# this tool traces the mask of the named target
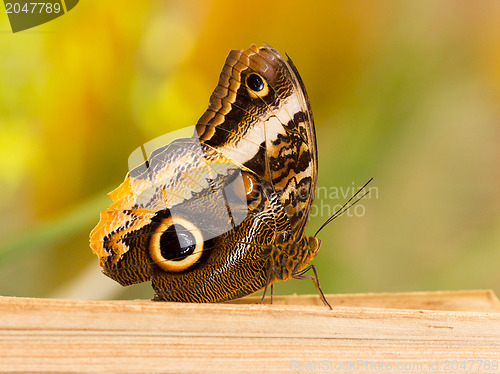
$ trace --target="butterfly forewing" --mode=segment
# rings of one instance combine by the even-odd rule
[[[317,160],[316,141],[313,121],[305,88],[297,71],[291,60],[286,60],[273,48],[267,45],[259,48],[252,46],[244,51],[232,51],[228,57],[220,77],[219,84],[210,99],[209,108],[197,124],[198,133],[201,139],[257,173],[262,178],[270,181],[280,195],[280,199],[289,216],[296,236],[300,237],[303,233],[312,201],[317,177]],[[261,91],[256,92],[249,87],[248,79],[256,74],[264,83]]]

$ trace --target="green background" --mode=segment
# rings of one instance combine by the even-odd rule
[[[205,109],[228,51],[266,42],[292,57],[307,87],[316,121],[319,153],[318,213],[311,217],[307,232],[314,233],[335,206],[346,200],[334,194],[362,184],[371,177],[377,193],[361,202],[364,213],[361,217],[344,215],[321,232],[322,247],[315,261],[325,293],[379,292],[491,288],[500,293],[500,105],[500,3],[496,1],[397,1],[367,0],[311,2],[297,1],[150,1],[85,0],[65,16],[25,32],[12,34],[5,12],[0,18],[0,295],[81,298],[150,298],[153,294],[148,284],[123,288],[102,275],[88,244],[88,235],[99,219],[99,211],[111,204],[106,194],[124,180],[129,154],[144,142],[182,127],[194,125]],[[316,293],[312,282],[290,280],[275,287],[277,293]]]

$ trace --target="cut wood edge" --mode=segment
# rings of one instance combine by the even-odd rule
[[[371,293],[349,294],[330,294],[325,296],[332,306],[366,307],[400,309],[436,310],[445,311],[468,311],[491,312],[500,312],[500,301],[493,290],[462,290],[458,291],[440,291],[418,292],[392,293]],[[287,296],[273,296],[273,305],[324,305],[318,295],[289,295]],[[232,304],[254,304],[260,302],[261,297],[253,296],[229,302]],[[271,300],[270,296],[266,296],[264,300],[264,304],[270,304]]]

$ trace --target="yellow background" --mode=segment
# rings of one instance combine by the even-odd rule
[[[311,219],[307,231],[312,235],[326,218],[328,209],[347,200],[334,194],[354,188],[372,177],[377,193],[362,201],[363,217],[343,215],[320,233],[323,245],[315,261],[325,293],[437,290],[491,288],[500,293],[500,3],[496,1],[314,1],[152,1],[84,0],[64,16],[36,28],[12,35],[5,12],[0,15],[0,295],[87,298],[152,297],[149,284],[122,288],[102,275],[88,244],[88,234],[98,221],[100,210],[111,204],[106,194],[124,180],[129,154],[144,142],[185,126],[194,125],[205,109],[228,51],[266,42],[292,58],[307,87],[315,117],[319,152],[319,181],[318,212]],[[289,281],[275,286],[277,293],[316,293],[311,281]]]

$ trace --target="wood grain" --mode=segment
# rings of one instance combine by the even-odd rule
[[[169,372],[266,372],[314,371],[349,372],[500,372],[500,367],[494,368],[494,362],[500,363],[500,303],[491,290],[401,294],[329,295],[334,311],[320,305],[310,305],[317,302],[318,296],[277,297],[273,305],[248,304],[256,300],[248,297],[245,304],[189,304],[142,301],[94,301],[0,297],[0,372],[111,372],[144,373]],[[455,362],[468,364],[467,370],[451,370]]]

